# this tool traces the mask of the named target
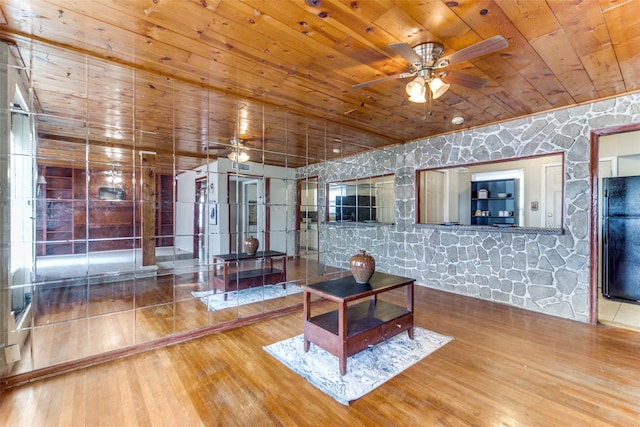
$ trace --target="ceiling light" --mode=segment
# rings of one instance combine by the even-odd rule
[[[426,103],[426,92],[425,81],[423,77],[417,76],[414,80],[408,83],[405,88],[406,92],[409,96],[409,101],[416,103]]]
[[[338,154],[341,153],[341,149],[339,148],[333,148],[332,152],[333,150],[333,154],[334,153]]]
[[[423,92],[420,96],[416,97],[408,97],[409,101],[416,103],[424,103],[426,102],[425,91],[423,91]]]
[[[417,76],[414,80],[408,83],[407,84],[405,89],[407,94],[412,98],[419,98],[424,96],[425,88],[425,80],[421,76]]]
[[[450,86],[449,84],[445,84],[442,80],[438,78],[433,78],[429,83],[430,88],[433,96],[433,99],[436,99],[443,95],[449,88]]]
[[[232,161],[236,163],[242,163],[247,162],[250,158],[247,152],[243,150],[235,150],[230,153],[229,152],[228,158]]]
[[[463,123],[464,123],[464,117],[460,116],[456,116],[452,118],[451,123],[455,125],[459,125]]]

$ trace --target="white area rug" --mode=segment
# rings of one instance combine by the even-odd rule
[[[226,292],[227,300],[224,299],[225,293],[219,293],[215,294],[214,291],[192,292],[193,296],[200,299],[211,311],[215,311],[263,301],[287,296],[303,292],[303,288],[287,282],[286,289],[283,289],[282,282],[278,284],[267,285],[236,291]]]
[[[263,347],[267,352],[322,391],[344,405],[363,396],[404,370],[421,360],[453,339],[420,327],[414,327],[414,340],[409,339],[408,334],[404,332],[390,339],[350,357],[347,360],[347,373],[343,376],[339,375],[339,359],[312,343],[308,352],[304,353],[303,335],[298,336]]]

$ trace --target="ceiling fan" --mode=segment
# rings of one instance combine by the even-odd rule
[[[236,163],[243,163],[249,161],[250,159],[247,146],[247,141],[235,136],[229,140],[230,147],[220,143],[213,145],[209,145],[207,148],[209,151],[222,150],[218,155],[218,157],[223,156],[227,156],[231,160]]]
[[[405,58],[410,64],[409,71],[354,85],[353,89],[357,89],[392,80],[416,76],[414,80],[410,81],[405,88],[411,102],[426,103],[426,88],[429,87],[431,99],[436,99],[443,95],[449,88],[451,84],[456,84],[474,89],[481,89],[488,81],[480,78],[451,70],[445,70],[447,66],[497,51],[508,46],[507,40],[500,34],[442,57],[445,47],[439,42],[426,42],[413,47],[406,43],[398,43],[390,44],[389,47]]]

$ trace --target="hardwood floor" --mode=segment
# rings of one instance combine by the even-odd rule
[[[183,426],[379,425],[470,426],[633,426],[640,420],[640,332],[600,325],[593,326],[416,286],[416,324],[456,339],[349,406],[343,406],[315,388],[264,351],[263,346],[302,333],[303,318],[301,312],[235,329],[50,378],[8,390],[0,398],[0,419],[8,426],[176,425]],[[393,292],[390,297],[402,304],[405,295]],[[327,309],[321,305],[313,310]]]

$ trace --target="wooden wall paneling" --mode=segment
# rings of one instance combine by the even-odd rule
[[[73,213],[72,221],[74,233],[73,234],[73,252],[77,254],[86,253],[88,249],[87,242],[87,223],[88,211],[87,176],[85,169],[73,168]]]
[[[165,174],[156,174],[157,188],[156,192],[158,201],[157,203],[156,222],[156,236],[158,236],[156,244],[157,247],[169,247],[174,245],[174,205],[175,201],[174,192],[174,182],[173,175]]]
[[[142,266],[156,265],[155,254],[155,249],[156,245],[155,240],[156,210],[156,185],[155,162],[155,153],[147,152],[140,152],[140,159],[141,211],[141,235],[142,239],[141,243],[142,251]]]
[[[64,255],[73,253],[73,179],[73,169],[69,168],[55,167],[46,167],[44,173],[47,184],[45,184],[45,238],[46,242],[45,255]]]

